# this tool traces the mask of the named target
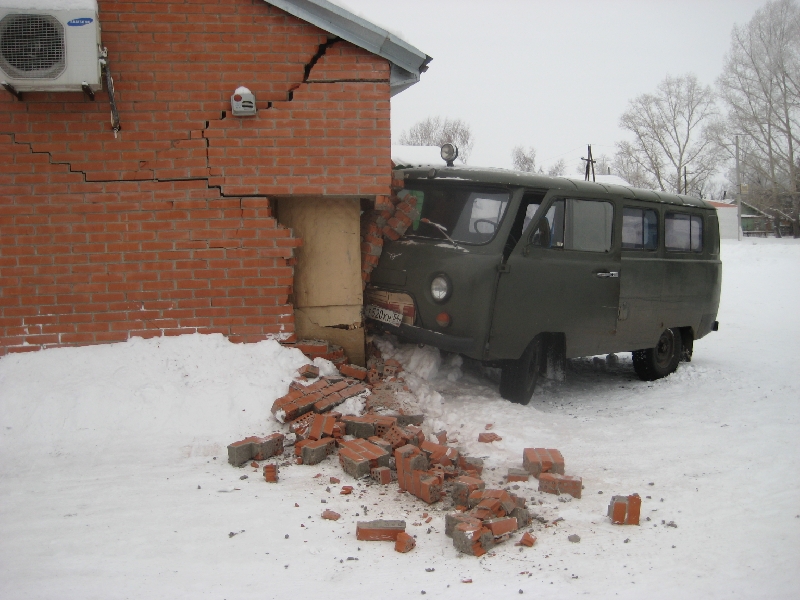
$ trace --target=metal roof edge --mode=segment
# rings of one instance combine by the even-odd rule
[[[390,82],[393,95],[409,87],[420,80],[420,74],[427,69],[427,65],[432,59],[423,52],[382,28],[326,0],[264,0],[296,17],[314,25],[327,32],[388,60],[392,63]]]

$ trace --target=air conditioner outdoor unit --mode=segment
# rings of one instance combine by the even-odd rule
[[[18,92],[35,91],[96,91],[102,88],[100,57],[100,30],[97,0],[0,0],[0,82],[11,87]]]

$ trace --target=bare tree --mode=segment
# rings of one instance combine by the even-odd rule
[[[550,167],[546,171],[547,175],[552,176],[563,176],[566,171],[566,164],[563,158],[557,161]]]
[[[716,110],[714,93],[710,87],[701,85],[693,74],[677,77],[666,77],[658,86],[654,94],[644,94],[630,101],[629,107],[620,120],[620,126],[634,134],[633,142],[618,142],[615,164],[625,165],[628,174],[637,173],[645,175],[648,187],[676,193],[689,189],[696,193],[715,172],[720,161],[720,155],[716,146],[715,125]],[[685,172],[688,181],[683,181]]]
[[[764,5],[745,26],[735,26],[731,35],[731,46],[718,84],[721,96],[729,110],[727,134],[720,140],[732,158],[734,152],[734,139],[738,134],[740,142],[740,173],[750,189],[749,201],[761,206],[792,213],[794,235],[800,238],[800,196],[798,192],[799,167],[796,152],[800,138],[800,24],[800,8],[794,0],[777,0]]]
[[[439,115],[422,120],[411,126],[408,130],[401,133],[399,143],[403,145],[420,146],[440,146],[446,143],[451,143],[457,145],[459,152],[458,159],[465,165],[473,147],[474,141],[469,124],[459,119],[440,118]]]
[[[512,151],[512,162],[515,169],[519,171],[535,173],[537,168],[536,163],[536,151],[534,147],[525,148],[522,146],[516,146]]]

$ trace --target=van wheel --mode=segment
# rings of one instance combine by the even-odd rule
[[[527,405],[533,395],[541,367],[542,347],[542,339],[537,336],[529,345],[518,360],[508,361],[502,368],[500,386],[499,390],[502,397],[515,403]]]
[[[681,359],[683,352],[681,333],[679,329],[670,329],[663,331],[655,348],[633,351],[633,364],[635,372],[642,380],[650,381],[665,377],[675,371]]]

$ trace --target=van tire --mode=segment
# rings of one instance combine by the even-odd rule
[[[540,373],[543,353],[543,346],[541,337],[537,336],[528,346],[519,359],[507,361],[502,368],[500,386],[499,390],[502,397],[514,403],[526,405],[530,402]]]
[[[656,347],[632,352],[634,370],[642,380],[650,381],[666,377],[675,371],[683,355],[683,348],[681,332],[678,328],[665,330],[660,337]]]

